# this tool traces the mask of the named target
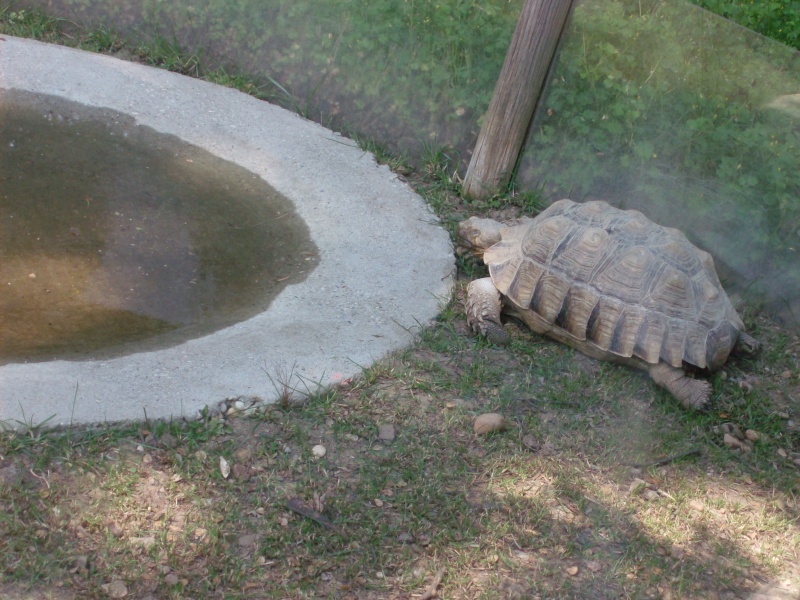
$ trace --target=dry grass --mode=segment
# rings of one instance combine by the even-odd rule
[[[0,449],[0,541],[6,597],[107,598],[123,588],[131,598],[406,598],[423,595],[438,571],[444,568],[440,598],[610,598],[615,597],[740,598],[778,581],[798,591],[797,465],[796,340],[789,338],[788,351],[729,366],[727,380],[717,382],[715,407],[705,415],[689,415],[637,373],[591,361],[510,325],[515,338],[510,349],[492,348],[465,334],[457,304],[413,348],[370,368],[361,379],[289,406],[274,405],[254,414],[210,417],[196,422],[153,423],[68,432],[5,432]],[[733,420],[743,427],[771,431],[749,454],[725,449],[715,426]],[[504,432],[481,438],[471,433],[474,416],[489,411],[503,412],[513,425]],[[653,468],[630,467],[689,450],[699,453]],[[759,334],[769,345],[787,336],[761,320]],[[378,438],[381,424],[394,424],[394,440]],[[738,380],[759,380],[747,395],[740,394]],[[758,403],[761,422],[740,421]],[[219,471],[220,456],[233,467],[227,480]],[[286,505],[297,497],[309,511],[302,514]],[[324,458],[312,456],[313,445],[326,447]]]

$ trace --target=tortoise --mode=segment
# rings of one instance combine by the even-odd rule
[[[566,199],[555,202],[535,218],[524,218],[507,226],[494,220],[473,217],[458,224],[458,241],[461,251],[467,250],[487,264],[490,276],[470,282],[466,304],[467,320],[472,330],[498,344],[509,341],[501,322],[501,312],[517,317],[536,332],[566,344],[593,358],[616,362],[647,371],[656,384],[667,389],[686,408],[700,409],[707,403],[712,388],[707,381],[688,377],[686,370],[703,369],[712,372],[722,368],[731,352],[754,353],[760,344],[745,332],[743,323],[721,285],[711,255],[693,245],[680,231],[655,224],[638,211],[617,209],[602,201],[575,202]]]

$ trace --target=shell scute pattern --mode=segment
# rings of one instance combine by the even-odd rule
[[[548,269],[540,278],[535,289],[533,298],[530,304],[531,307],[536,306],[536,312],[542,316],[549,323],[554,323],[561,311],[566,297],[572,285],[570,281],[561,274]]]
[[[600,296],[593,288],[575,283],[571,286],[555,324],[580,340],[585,340],[589,321],[595,307],[598,303]]]
[[[602,257],[609,253],[609,247],[613,242],[606,231],[602,229],[589,227],[573,236],[573,243],[566,246],[553,259],[553,268],[568,274],[577,281],[591,281]]]
[[[629,248],[620,248],[613,260],[606,262],[605,268],[590,281],[601,293],[614,296],[627,303],[641,303],[652,284],[654,258],[648,249],[642,246],[633,246]]]
[[[516,298],[522,303],[525,302],[527,307],[532,303],[534,294],[541,278],[545,271],[544,267],[530,260],[522,259],[516,268],[510,267],[505,271],[507,283],[504,287]]]
[[[602,350],[626,357],[635,356],[651,364],[663,361],[679,368],[684,361],[700,367],[715,367],[724,363],[742,324],[721,288],[710,254],[695,248],[681,232],[654,224],[638,211],[620,211],[599,200],[578,204],[567,199],[553,204],[536,219],[503,230],[501,241],[487,250],[484,256],[497,289],[521,309],[529,309],[578,340],[590,342]]]
[[[653,364],[657,363],[661,358],[663,341],[668,322],[666,317],[662,314],[654,311],[645,311],[645,318],[638,332],[636,341],[632,355],[641,357],[646,362]],[[679,354],[681,357],[684,349],[681,348]]]
[[[626,305],[620,318],[616,325],[609,349],[616,354],[623,356],[632,356],[638,340],[638,334],[646,317],[646,311],[639,306],[631,305]]]
[[[596,345],[604,350],[610,350],[611,344],[616,326],[625,308],[625,304],[619,300],[611,296],[605,295],[601,295],[597,304],[594,308],[587,324],[586,338],[595,343]]]
[[[696,308],[696,302],[693,285],[685,273],[670,265],[662,265],[654,275],[653,285],[649,294],[641,302],[646,308],[660,312],[669,317],[686,320],[694,318]]]
[[[568,218],[556,216],[544,222],[540,226],[535,228],[535,235],[531,235],[531,230],[520,239],[522,253],[530,259],[543,264],[549,263],[556,252],[557,248],[563,240],[565,236],[570,234],[573,224]]]

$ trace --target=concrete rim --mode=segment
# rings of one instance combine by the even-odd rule
[[[154,68],[82,51],[7,36],[0,43],[0,90],[14,89],[56,96],[93,107],[106,108],[133,116],[137,123],[177,137],[252,171],[293,201],[319,249],[319,264],[303,282],[286,288],[263,314],[211,334],[167,349],[96,361],[11,364],[0,367],[0,422],[58,425],[176,417],[195,417],[200,410],[228,398],[244,396],[272,402],[279,396],[266,372],[294,372],[293,384],[301,389],[330,385],[352,376],[390,352],[408,345],[419,327],[432,321],[453,290],[454,259],[449,237],[421,198],[384,166],[350,140],[294,114],[234,90]]]

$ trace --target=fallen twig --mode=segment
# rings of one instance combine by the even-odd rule
[[[46,484],[48,491],[50,488],[50,484],[47,478],[43,475],[38,475],[32,468],[28,470],[34,477],[42,481]],[[48,470],[48,477],[50,473]]]
[[[445,572],[445,568],[441,568],[436,574],[433,581],[426,591],[421,597],[421,600],[430,600],[436,597],[438,593],[438,588],[441,583],[443,576]]]
[[[305,505],[300,498],[294,497],[286,502],[286,507],[295,512],[307,518],[311,519],[321,525],[336,532],[340,532],[339,528],[335,525],[326,517],[320,513]]]
[[[646,463],[622,463],[626,466],[637,468],[647,468],[664,465],[674,461],[692,456],[700,456],[700,449],[695,449],[689,451],[670,456],[654,461]]]

